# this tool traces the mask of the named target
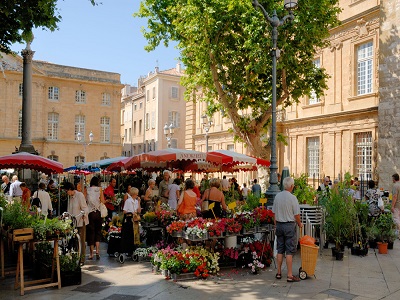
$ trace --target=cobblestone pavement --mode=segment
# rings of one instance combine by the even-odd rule
[[[370,249],[367,257],[359,257],[350,254],[350,250],[346,249],[343,261],[336,261],[331,255],[331,249],[324,249],[318,258],[315,272],[315,276],[297,283],[286,283],[286,269],[283,270],[283,278],[279,280],[275,279],[276,270],[274,264],[257,275],[250,274],[244,269],[221,269],[219,276],[215,276],[205,280],[177,281],[167,280],[162,276],[153,273],[149,262],[135,262],[128,260],[122,264],[106,254],[106,245],[102,244],[102,255],[100,260],[87,261],[82,272],[82,284],[78,286],[71,286],[60,289],[50,288],[31,291],[26,291],[24,296],[20,296],[20,290],[14,290],[14,277],[10,276],[0,281],[0,299],[4,300],[13,299],[75,299],[84,300],[88,299],[127,300],[147,299],[164,300],[194,299],[198,300],[214,298],[219,300],[226,299],[359,299],[400,299],[400,241],[396,240],[393,250],[389,250],[389,254],[385,255],[379,254],[374,249]],[[298,270],[301,265],[300,254],[294,256],[294,270]]]

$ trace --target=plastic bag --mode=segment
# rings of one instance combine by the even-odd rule
[[[300,238],[300,244],[307,245],[315,245],[315,239],[313,237],[306,235],[304,235],[304,236]]]
[[[276,259],[278,253],[277,250],[277,237],[275,234],[274,243],[273,251],[273,255]]]
[[[384,208],[384,203],[382,198],[380,196],[378,199],[378,206],[382,211]]]

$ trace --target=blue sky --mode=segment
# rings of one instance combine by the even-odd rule
[[[140,30],[142,26],[146,26],[147,20],[133,17],[132,13],[138,11],[140,0],[98,0],[103,3],[93,7],[88,0],[59,0],[58,5],[62,18],[58,30],[51,32],[49,30],[35,29],[34,34],[35,38],[31,45],[32,50],[35,51],[34,60],[40,60],[63,65],[114,72],[121,74],[121,83],[126,83],[136,86],[138,77],[146,74],[157,66],[162,70],[174,68],[178,62],[179,52],[171,45],[167,48],[161,45],[154,51],[150,52],[145,51],[144,47],[147,43]],[[11,48],[19,53],[24,48],[25,44],[16,44]]]

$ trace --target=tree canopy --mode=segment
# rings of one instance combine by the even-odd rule
[[[272,28],[260,11],[252,6],[251,0],[142,0],[139,11],[133,15],[148,19],[148,27],[142,31],[148,42],[146,50],[151,51],[162,43],[168,47],[169,41],[177,41],[182,61],[186,67],[186,75],[182,79],[182,85],[186,86],[185,100],[194,100],[195,91],[202,91],[202,101],[208,102],[208,115],[220,109],[231,121],[236,138],[246,143],[254,155],[266,157],[269,151],[262,137],[266,134],[270,122],[272,95],[272,65],[271,52],[272,48],[271,33]],[[329,44],[329,29],[338,25],[339,0],[299,0],[294,21],[287,22],[278,28],[278,47],[281,53],[277,66],[277,104],[284,108],[299,100],[302,96],[309,95],[313,92],[320,96],[327,87],[326,83],[328,76],[323,68],[318,68],[313,64],[318,52]],[[287,14],[283,7],[283,1],[265,0],[260,2],[269,14],[276,10],[279,19]]]
[[[0,52],[9,53],[11,52],[11,45],[17,42],[30,41],[32,38],[32,29],[41,27],[53,31],[58,28],[57,25],[61,20],[61,16],[58,11],[56,6],[57,0],[2,0],[0,3]],[[96,5],[95,0],[88,0],[94,5]]]

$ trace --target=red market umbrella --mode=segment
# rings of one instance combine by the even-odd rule
[[[240,165],[244,169],[251,168],[245,166],[254,166],[258,165],[266,167],[270,167],[270,162],[267,160],[250,156],[232,151],[220,149],[220,150],[211,151],[207,153],[207,161],[213,163],[229,167],[235,167],[240,169]]]
[[[0,157],[0,168],[8,168],[27,169],[31,169],[35,170],[40,171],[47,174],[58,173],[63,173],[63,166],[61,163],[45,158],[41,156],[32,154],[24,152],[17,153]]]

